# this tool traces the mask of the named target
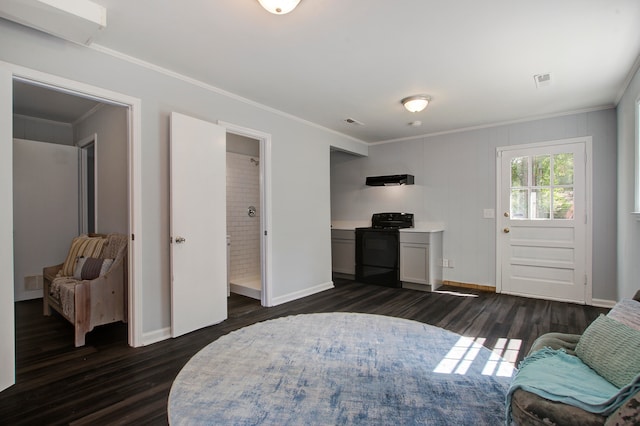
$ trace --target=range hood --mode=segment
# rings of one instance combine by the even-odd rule
[[[371,186],[382,186],[405,185],[410,185],[414,184],[414,176],[409,174],[400,174],[398,175],[374,176],[366,177],[366,185]]]

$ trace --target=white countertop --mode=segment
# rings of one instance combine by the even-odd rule
[[[424,233],[429,232],[440,232],[445,230],[445,226],[443,222],[416,222],[414,228],[405,228],[400,230],[400,232],[414,232],[418,233],[420,232]],[[341,230],[354,230],[361,227],[370,227],[371,225],[370,221],[333,221],[330,229]]]
[[[400,232],[420,232],[424,233],[429,232],[441,232],[445,230],[445,224],[442,222],[418,222],[414,224],[414,228],[406,228],[400,229]]]

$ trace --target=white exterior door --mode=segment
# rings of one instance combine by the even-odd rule
[[[587,138],[538,145],[516,146],[498,149],[498,177],[497,262],[498,289],[505,293],[530,297],[585,303],[588,294],[590,300],[591,271],[586,268],[590,253],[587,228],[587,200],[590,195],[587,190]]]
[[[221,322],[227,318],[226,201],[226,129],[217,125],[176,113],[172,113],[170,150],[171,174],[170,186],[171,202],[171,312],[172,336],[176,337],[207,326]]]

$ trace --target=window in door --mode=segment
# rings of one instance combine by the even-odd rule
[[[514,157],[511,161],[510,206],[510,213],[511,219],[532,220],[566,220],[574,218],[574,153],[559,153],[555,154],[524,156]]]

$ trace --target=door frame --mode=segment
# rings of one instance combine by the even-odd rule
[[[80,226],[79,233],[88,233],[89,226],[88,207],[87,197],[89,189],[86,184],[87,180],[87,172],[88,164],[86,151],[88,146],[93,144],[94,150],[94,162],[93,166],[94,174],[94,186],[93,190],[94,196],[94,204],[93,209],[94,213],[93,220],[93,230],[98,233],[97,224],[98,200],[98,187],[96,178],[98,174],[98,137],[96,132],[75,143],[79,151],[79,187],[80,201],[79,205],[80,221]]]
[[[8,82],[4,80],[0,84],[12,84],[17,80],[59,91],[65,93],[92,99],[104,103],[127,108],[128,142],[128,214],[129,222],[128,275],[129,279],[128,292],[128,344],[133,347],[144,345],[142,321],[143,316],[142,301],[142,211],[141,147],[142,143],[141,136],[141,99],[77,81],[64,78],[6,62],[0,60],[0,70],[7,72],[10,77]],[[11,130],[13,121],[12,116],[7,118],[0,118],[8,121]],[[13,254],[13,247],[4,249]],[[13,239],[3,243],[13,245]],[[7,143],[1,135],[0,143]],[[6,74],[0,73],[3,79]],[[15,319],[12,323],[15,328]],[[13,219],[10,220],[12,228]]]
[[[592,237],[593,233],[592,226],[593,208],[592,201],[593,197],[592,192],[593,184],[592,180],[593,176],[592,157],[592,136],[584,136],[580,137],[546,141],[534,143],[510,145],[496,148],[496,209],[495,232],[494,236],[495,240],[495,249],[496,263],[495,267],[496,279],[496,293],[502,293],[502,244],[499,243],[502,232],[500,219],[498,216],[504,207],[501,204],[501,192],[503,188],[501,183],[502,167],[501,161],[502,153],[506,151],[527,149],[580,143],[584,144],[585,152],[585,237],[586,244],[585,251],[585,270],[586,274],[585,297],[585,304],[590,305],[593,303],[592,280],[593,273],[592,266],[592,250],[593,244]]]
[[[267,307],[273,306],[272,285],[272,241],[270,237],[272,211],[271,210],[271,135],[267,133],[219,120],[217,124],[226,128],[227,133],[230,133],[258,140],[260,149],[260,201],[261,205],[260,224],[261,244],[260,253],[261,283],[261,305]]]

